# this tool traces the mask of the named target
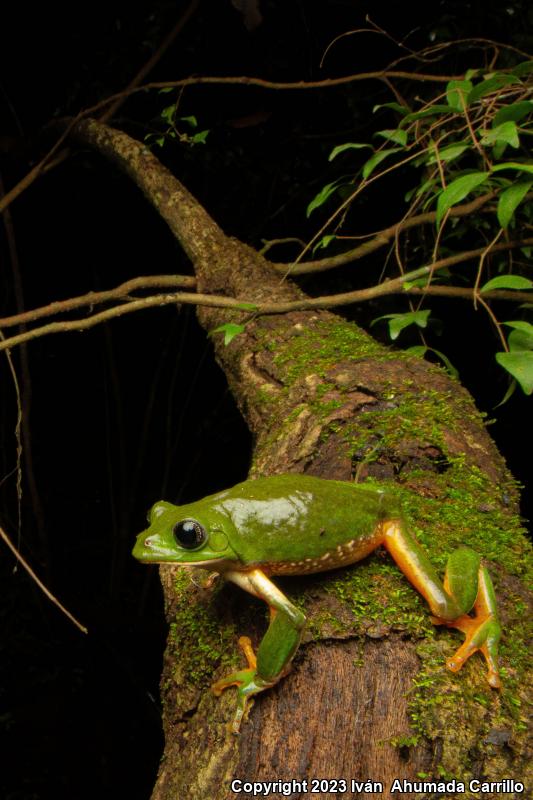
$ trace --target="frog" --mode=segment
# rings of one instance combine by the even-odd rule
[[[302,575],[325,572],[356,563],[383,546],[412,585],[428,603],[432,623],[460,630],[466,639],[445,664],[450,671],[458,672],[469,657],[479,650],[486,661],[488,684],[495,689],[502,687],[498,665],[498,644],[501,634],[496,597],[490,575],[477,552],[461,545],[448,556],[444,580],[440,579],[424,549],[408,529],[396,493],[368,484],[290,473],[250,479],[194,502],[178,505],[165,501],[156,502],[148,515],[149,527],[138,535],[132,555],[141,562],[205,568],[267,603],[270,613],[269,625],[255,652],[248,636],[241,636],[238,641],[248,665],[216,681],[211,688],[218,697],[229,687],[237,687],[237,707],[229,729],[237,735],[248,714],[254,696],[274,686],[288,673],[299,646],[306,621],[304,613],[270,580],[274,576]]]

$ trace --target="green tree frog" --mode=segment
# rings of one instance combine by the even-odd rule
[[[287,674],[301,638],[306,616],[271,582],[270,576],[318,573],[354,563],[383,545],[409,580],[428,603],[434,623],[456,628],[466,634],[465,642],[447,662],[447,667],[455,673],[475,651],[480,650],[488,665],[487,681],[494,689],[500,686],[497,661],[497,650],[500,632],[495,595],[490,577],[478,554],[463,546],[449,555],[444,582],[440,580],[423,549],[407,530],[395,498],[386,492],[351,483],[295,474],[285,474],[247,481],[196,502],[180,506],[158,501],[151,509],[148,528],[138,536],[132,555],[144,563],[167,563],[203,567],[216,572],[267,603],[270,610],[270,624],[255,654],[248,636],[238,639],[249,666],[217,681],[212,688],[217,696],[230,685],[238,688],[238,704],[232,727],[236,734],[247,713],[251,697],[271,687]]]

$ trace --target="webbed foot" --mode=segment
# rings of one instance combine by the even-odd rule
[[[479,578],[478,591],[474,607],[474,617],[464,614],[453,620],[444,620],[437,617],[432,617],[432,621],[436,624],[456,628],[465,634],[466,639],[453,656],[447,660],[446,665],[453,672],[459,671],[468,658],[475,652],[480,651],[486,660],[487,666],[487,678],[489,685],[493,688],[501,688],[501,683],[498,667],[498,645],[501,634],[501,627],[498,619],[493,587],[487,570],[482,566],[479,571]]]
[[[230,724],[230,730],[235,734],[239,734],[241,722],[247,718],[251,706],[252,696],[272,686],[272,682],[266,682],[257,675],[256,657],[249,638],[242,636],[238,642],[246,657],[248,664],[248,668],[232,673],[214,683],[211,688],[216,696],[220,696],[224,690],[232,686],[236,686],[238,690],[238,696],[237,709],[233,720]]]

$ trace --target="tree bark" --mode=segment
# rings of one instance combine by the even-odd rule
[[[410,525],[442,573],[446,555],[463,542],[485,556],[496,587],[505,632],[502,645],[503,687],[501,694],[488,688],[480,655],[474,656],[456,676],[446,671],[445,660],[461,641],[458,633],[433,628],[423,602],[384,553],[379,552],[353,567],[322,575],[275,580],[293,601],[305,608],[309,624],[291,673],[270,691],[258,696],[239,737],[228,732],[226,724],[232,717],[236,699],[230,689],[219,700],[210,693],[209,685],[240,663],[235,641],[244,632],[257,644],[266,627],[266,608],[235,587],[222,585],[201,589],[179,568],[160,568],[170,629],[162,680],[166,746],[153,799],[251,797],[235,781],[295,781],[290,797],[333,796],[334,784],[312,784],[313,779],[345,780],[349,797],[370,796],[350,781],[372,781],[384,787],[376,796],[390,798],[393,780],[465,782],[465,797],[515,796],[506,792],[470,790],[470,779],[530,781],[526,731],[521,708],[532,693],[527,681],[528,648],[524,641],[528,599],[524,581],[527,549],[518,518],[516,488],[468,393],[442,369],[378,344],[361,329],[324,310],[255,317],[249,313],[198,307],[198,317],[207,332],[226,322],[247,322],[244,332],[225,347],[221,336],[213,337],[215,354],[255,439],[251,476],[298,472],[345,480],[395,482]],[[199,292],[222,294],[251,303],[304,297],[300,289],[271,270],[267,261],[247,245],[225,235],[203,208],[145,147],[119,132],[90,120],[79,124],[74,135],[105,155],[127,172],[166,221],[195,266]],[[448,796],[452,791],[412,786],[401,797]]]

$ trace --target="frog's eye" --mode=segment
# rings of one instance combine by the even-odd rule
[[[192,550],[197,549],[205,543],[207,539],[207,532],[199,522],[193,519],[187,519],[177,522],[173,529],[173,535],[178,545],[185,549]]]

